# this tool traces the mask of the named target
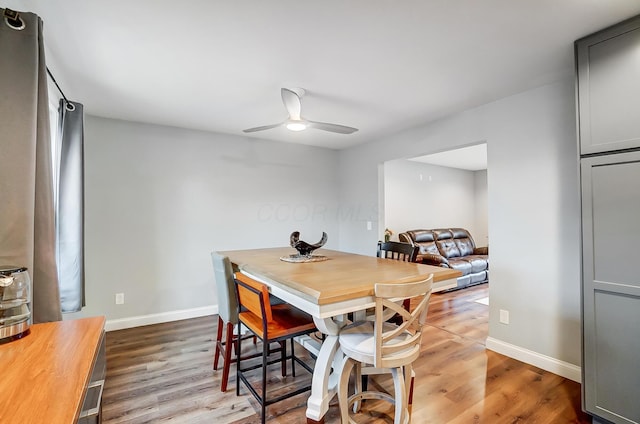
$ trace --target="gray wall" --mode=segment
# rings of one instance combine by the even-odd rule
[[[489,242],[488,219],[488,177],[487,170],[474,171],[474,183],[475,205],[475,223],[473,236],[477,246],[488,246]]]
[[[364,145],[342,151],[340,155],[340,201],[366,211],[376,207],[382,195],[378,176],[379,168],[384,161],[422,155],[470,145],[486,141],[488,146],[488,221],[491,252],[490,317],[489,333],[491,338],[572,364],[580,364],[579,225],[579,210],[577,153],[575,127],[574,81],[568,80],[525,92]],[[346,251],[371,254],[383,227],[368,231],[361,220],[340,221],[340,248]],[[511,324],[505,325],[498,322],[500,308],[510,311]],[[370,217],[375,220],[377,214],[371,212]]]
[[[384,218],[382,228],[390,228],[394,233],[392,239],[397,241],[399,232],[415,229],[444,228],[461,227],[469,230],[479,246],[486,245],[487,232],[486,191],[486,171],[471,171],[434,165],[408,160],[393,160],[384,163]],[[484,218],[484,223],[478,218]]]
[[[217,303],[209,253],[213,250],[287,246],[291,231],[300,230],[303,239],[316,243],[324,230],[330,235],[327,247],[338,248],[337,201],[337,152],[332,150],[116,120],[87,116],[85,154],[86,256],[87,307],[80,313],[67,315],[65,319],[103,314],[110,320],[211,306]],[[125,293],[125,305],[115,305],[114,295],[119,292]]]
[[[490,337],[571,364],[580,364],[579,287],[579,209],[573,80],[568,80],[512,96],[372,143],[338,151],[91,117],[86,121],[87,308],[79,316],[103,314],[112,319],[201,307],[216,304],[209,254],[211,250],[286,245],[289,232],[298,229],[313,242],[323,230],[329,233],[328,247],[372,255],[383,229],[376,226],[384,199],[381,167],[385,161],[422,155],[486,141],[488,145],[488,217],[491,242]],[[510,310],[511,325],[499,324],[499,309]],[[125,292],[126,305],[114,306],[114,293]],[[367,231],[367,220],[375,224]]]

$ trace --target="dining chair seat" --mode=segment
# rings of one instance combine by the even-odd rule
[[[241,312],[240,315],[242,322],[251,332],[261,339],[267,339],[271,340],[280,339],[287,336],[293,332],[300,332],[315,331],[316,328],[313,322],[309,320],[309,315],[287,304],[271,305],[272,316],[272,320],[268,322],[266,332],[264,332],[262,319],[254,314],[247,312]]]
[[[355,360],[368,364],[373,364],[375,361],[376,347],[374,322],[368,321],[352,323],[340,331],[340,349],[347,355]],[[408,332],[402,332],[386,342],[388,345],[401,344],[406,342],[413,336]],[[402,350],[389,355],[387,359],[392,364],[394,356],[401,361],[406,362],[406,351]],[[395,324],[384,322],[382,332],[387,333],[398,328]]]

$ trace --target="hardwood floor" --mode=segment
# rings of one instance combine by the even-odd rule
[[[422,355],[415,364],[416,374],[412,422],[417,424],[476,423],[591,423],[590,417],[580,411],[580,387],[577,383],[485,349],[484,343],[488,333],[488,307],[475,301],[488,296],[488,284],[432,296],[422,346]],[[103,424],[180,423],[222,423],[245,424],[259,423],[258,406],[246,388],[242,388],[241,396],[235,396],[235,364],[231,369],[228,392],[220,393],[221,370],[213,372],[212,365],[217,318],[212,316],[107,333],[107,376],[103,399]],[[271,406],[267,408],[268,423],[305,423],[306,393]],[[355,419],[360,423],[392,423],[393,408],[383,403],[367,401]],[[298,366],[296,379],[280,377],[279,365],[273,365],[269,370],[269,386],[286,392],[292,385],[305,385],[311,377]],[[340,423],[335,399],[325,418],[326,423]],[[392,389],[391,378],[376,376],[369,385]],[[257,349],[250,343],[243,343],[247,350]],[[305,355],[304,349],[298,347],[299,355]]]

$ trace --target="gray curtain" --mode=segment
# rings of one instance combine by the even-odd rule
[[[32,315],[34,323],[61,320],[61,314],[57,271],[55,257],[55,233],[52,184],[52,168],[46,69],[43,44],[42,23],[39,17],[31,13],[19,13],[24,29],[16,29],[7,22],[4,9],[0,9],[0,264],[10,264],[28,267],[32,281]]]
[[[84,275],[83,232],[84,228],[83,211],[83,141],[83,105],[76,102],[70,102],[60,99],[59,112],[59,141],[60,147],[57,208],[56,223],[58,246],[58,261],[60,285],[61,308],[63,313],[80,311],[85,304],[84,291]]]

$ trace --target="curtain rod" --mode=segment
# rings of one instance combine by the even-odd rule
[[[52,80],[60,93],[65,101],[65,103],[70,104],[70,103],[55,79],[48,67],[46,67],[46,70],[49,76]]]
[[[49,76],[52,80],[65,101],[65,108],[69,111],[74,111],[76,107],[73,103],[69,101],[58,84],[48,67],[46,67],[47,72]]]

